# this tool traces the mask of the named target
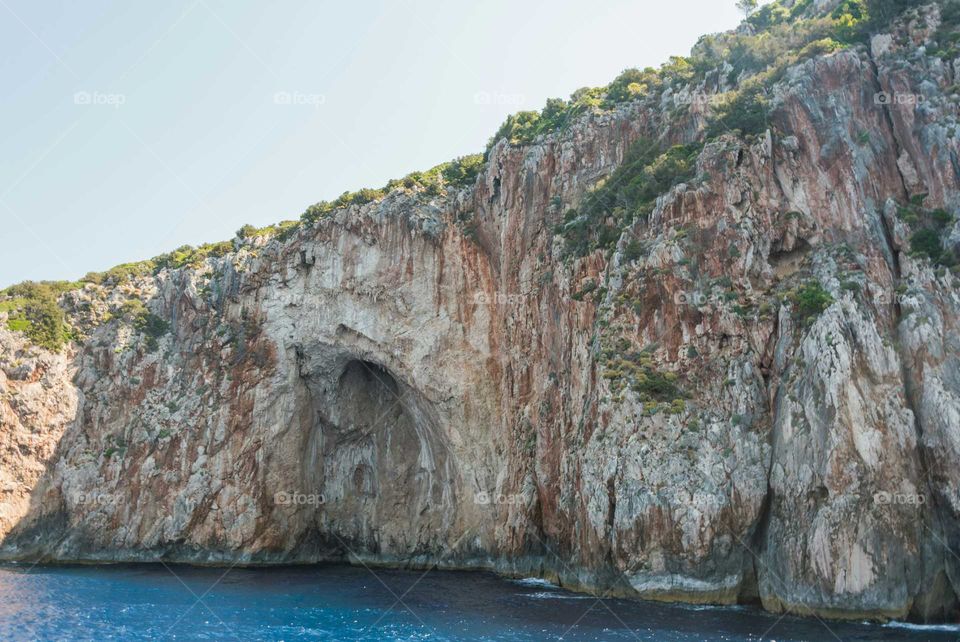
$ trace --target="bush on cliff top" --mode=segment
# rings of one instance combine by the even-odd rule
[[[65,292],[77,288],[81,284],[69,282],[36,282],[28,281],[0,291],[0,296],[5,297],[4,301],[0,302],[0,311],[8,312],[7,326],[11,330],[24,333],[34,344],[53,351],[59,351],[73,337],[64,313],[57,303],[57,299]]]
[[[779,0],[762,6],[746,20],[753,30],[703,36],[694,48],[689,58],[674,56],[658,69],[627,69],[605,87],[579,89],[567,101],[551,97],[541,111],[521,111],[508,117],[487,144],[486,155],[497,142],[505,139],[512,145],[530,144],[539,136],[563,129],[583,112],[614,109],[617,105],[650,95],[671,86],[705,80],[726,64],[731,66],[726,78],[728,83],[735,84],[744,76],[763,74],[765,82],[775,81],[790,66],[809,58],[838,50],[844,46],[868,42],[869,35],[884,27],[905,9],[921,4],[920,0],[844,0],[829,15],[820,15],[814,0],[801,0],[786,8]],[[747,92],[741,97],[747,103],[734,103],[720,121],[734,116],[741,107],[757,108],[756,93]],[[760,119],[755,111],[740,126],[728,128],[755,132]]]
[[[686,82],[694,78],[694,70],[688,58],[673,56],[657,70],[649,67],[642,70],[631,68],[625,70],[607,86],[595,88],[584,87],[575,91],[568,100],[550,97],[541,111],[523,111],[509,115],[488,143],[485,156],[499,140],[506,139],[510,145],[530,144],[539,136],[561,130],[571,123],[580,115],[591,111],[610,110],[619,105],[647,95],[653,91],[676,82]]]
[[[194,246],[186,245],[148,260],[122,264],[102,272],[90,272],[78,282],[25,282],[0,291],[0,312],[8,312],[7,326],[12,330],[26,334],[36,345],[58,351],[72,336],[63,311],[57,304],[57,300],[64,292],[82,287],[86,283],[108,286],[114,286],[137,278],[153,276],[162,270],[198,266],[208,258],[222,257],[235,250],[232,240]],[[346,192],[332,203],[322,202],[308,207],[299,221],[285,221],[260,228],[246,224],[238,230],[237,237],[242,240],[266,236],[289,237],[304,221],[312,222],[338,208],[363,204],[382,198],[389,191],[396,188],[415,189],[431,195],[441,194],[446,187],[462,187],[474,184],[485,162],[481,153],[461,157],[423,172],[413,172],[402,179],[390,181],[383,189],[362,189],[355,192]],[[135,326],[147,336],[147,348],[152,351],[156,349],[158,338],[170,329],[163,320],[143,309],[135,314],[129,309],[124,312],[133,319]]]
[[[228,241],[209,243],[196,247],[185,245],[172,251],[144,261],[121,264],[103,272],[90,272],[81,279],[81,283],[93,283],[99,285],[115,285],[137,278],[151,276],[166,268],[175,269],[189,266],[197,267],[207,258],[222,257],[233,250],[233,243]],[[243,231],[249,226],[244,226]]]
[[[848,34],[851,41],[864,41],[870,32],[882,28],[906,9],[924,4],[922,0],[844,0],[831,12],[830,16],[838,35]],[[814,0],[799,0],[790,8],[785,7],[779,0],[763,6],[748,18],[747,22],[759,31],[766,31],[776,26],[791,22],[801,23],[818,18],[809,10],[817,8]]]
[[[762,7],[746,19],[754,31],[703,36],[689,58],[673,57],[658,69],[627,69],[605,87],[577,89],[568,100],[549,99],[543,110],[511,114],[490,140],[485,153],[462,157],[422,172],[414,172],[379,189],[365,189],[345,193],[332,202],[323,201],[307,208],[299,219],[310,224],[339,208],[369,203],[384,197],[391,188],[414,189],[430,195],[442,194],[445,188],[473,185],[492,146],[503,138],[514,144],[527,144],[538,136],[565,128],[582,113],[608,109],[659,92],[677,83],[702,82],[728,62],[732,67],[725,80],[740,85],[720,102],[708,123],[707,138],[735,129],[746,135],[761,133],[766,126],[768,99],[765,87],[779,79],[788,67],[809,57],[831,52],[848,44],[861,43],[905,10],[923,4],[922,0],[844,0],[828,16],[816,15],[815,0],[800,0],[787,7],[778,0]],[[649,210],[653,198],[691,176],[695,156],[686,154],[690,147],[661,150],[637,167],[622,168],[586,200],[580,211],[569,211],[564,233],[568,240],[568,249],[580,256],[597,247],[609,247],[618,237],[622,224]],[[7,294],[0,306],[9,312],[8,325],[48,347],[61,347],[69,338],[69,330],[55,299],[32,290],[29,298]],[[88,274],[82,281],[112,286],[132,278],[150,276],[163,269],[198,265],[207,258],[223,256],[234,249],[231,241],[184,247],[149,260],[119,265],[105,272]],[[954,31],[960,19],[956,1],[944,4],[944,25],[936,37],[943,51],[956,52],[960,38]],[[931,233],[921,230],[914,234],[914,250],[939,262],[954,261],[952,254],[939,253]],[[243,228],[242,237],[273,235],[286,238],[300,226],[294,221],[258,228]],[[744,75],[754,78],[742,81]]]
[[[485,161],[483,154],[474,154],[457,158],[424,171],[413,172],[400,179],[392,179],[381,189],[364,188],[355,192],[346,192],[332,202],[321,201],[308,207],[301,216],[300,220],[307,223],[312,223],[327,216],[338,209],[355,205],[363,205],[381,199],[393,190],[401,188],[421,192],[431,196],[440,196],[449,187],[459,188],[472,186],[484,165]]]
[[[744,83],[739,91],[727,95],[722,98],[710,118],[707,131],[708,138],[712,138],[727,132],[738,132],[743,136],[754,136],[762,133],[768,128],[769,101],[766,88],[761,82],[752,79]]]

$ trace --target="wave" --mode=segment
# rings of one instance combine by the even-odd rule
[[[532,577],[530,578],[514,579],[509,581],[513,583],[525,586],[536,587],[561,588],[545,579]]]
[[[536,599],[547,599],[570,600],[574,600],[597,599],[590,596],[573,594],[565,592],[545,592],[547,591],[527,594],[522,594],[524,597]]]
[[[889,628],[898,628],[919,631],[941,631],[955,633],[960,632],[960,625],[948,624],[920,624],[896,621],[891,621],[882,626]]]
[[[750,610],[750,607],[739,604],[694,604],[679,602],[671,602],[670,605],[687,610],[700,611],[746,611]]]

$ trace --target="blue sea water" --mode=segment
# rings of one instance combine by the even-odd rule
[[[834,640],[958,640],[960,626],[872,625],[828,622],[792,617],[777,617],[752,608],[689,607],[621,600],[602,600],[568,592],[537,580],[510,581],[487,573],[438,571],[422,572],[331,565],[251,569],[202,568],[156,564],[100,566],[0,566],[0,639],[9,640],[460,640],[642,640],[647,641]]]

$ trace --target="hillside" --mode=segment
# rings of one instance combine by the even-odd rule
[[[0,559],[276,563],[335,560],[420,567],[485,568],[509,575],[539,575],[579,590],[652,599],[728,604],[760,602],[767,610],[843,618],[947,620],[957,617],[960,526],[960,161],[960,11],[953,2],[782,0],[756,11],[734,32],[703,37],[691,53],[655,69],[628,70],[609,83],[510,117],[480,154],[309,207],[299,219],[260,229],[245,226],[232,241],[190,248],[67,283],[21,284],[2,291],[0,317]]]

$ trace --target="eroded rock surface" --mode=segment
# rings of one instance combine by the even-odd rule
[[[592,186],[615,171],[632,143],[642,136],[686,144],[699,134],[695,118],[672,118],[660,105],[639,101],[519,148],[498,142],[475,186],[434,200],[396,191],[377,203],[346,209],[283,240],[253,240],[226,257],[136,281],[136,295],[171,326],[155,350],[123,319],[99,323],[82,344],[59,356],[29,347],[13,333],[0,330],[0,413],[3,469],[0,473],[0,556],[12,559],[292,562],[328,559],[494,569],[507,574],[543,574],[574,588],[650,598],[725,603],[759,599],[765,607],[843,617],[942,619],[955,612],[960,568],[960,284],[954,274],[910,253],[897,205],[925,192],[924,207],[958,211],[957,64],[927,54],[924,47],[940,18],[935,4],[871,45],[816,57],[793,68],[778,86],[768,133],[749,143],[731,133],[705,144],[694,177],[660,197],[652,214],[624,229],[614,251],[566,259],[556,228]],[[621,381],[631,372],[678,394],[660,403]],[[815,281],[829,296],[829,304],[810,315],[796,294]],[[922,104],[878,101],[878,92],[924,95]],[[119,295],[89,285],[67,303]]]

